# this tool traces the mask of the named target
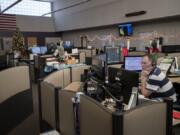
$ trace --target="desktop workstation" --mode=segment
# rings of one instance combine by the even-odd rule
[[[112,135],[113,132],[131,135],[133,131],[140,135],[146,134],[147,130],[140,130],[140,127],[151,130],[149,132],[154,129],[153,134],[158,135],[163,135],[167,134],[171,132],[171,122],[172,118],[171,115],[171,111],[166,111],[171,105],[165,102],[152,102],[148,100],[145,102],[140,102],[137,98],[137,88],[132,88],[138,86],[138,72],[142,69],[138,66],[134,66],[128,65],[135,61],[140,63],[140,56],[130,56],[125,57],[124,68],[130,70],[136,70],[136,72],[124,70],[121,70],[119,64],[123,64],[120,62],[113,63],[115,60],[120,58],[112,56],[108,59],[109,55],[103,55],[99,57],[97,56],[95,61],[91,67],[91,70],[88,75],[89,78],[83,77],[84,68],[79,72],[76,69],[83,67],[83,66],[69,68],[57,71],[50,74],[46,77],[41,85],[42,86],[41,91],[42,115],[41,113],[42,120],[45,120],[51,123],[53,129],[56,129],[61,132],[74,132],[74,115],[72,97],[75,97],[76,93],[80,91],[86,94],[81,96],[81,102],[79,103],[80,131],[82,135],[88,130],[88,133],[95,134],[93,135],[104,133],[104,127],[107,131],[108,135]],[[106,60],[109,60],[109,66],[111,66],[110,63],[119,65],[114,69],[111,67],[108,68],[108,74],[105,73]],[[84,80],[84,82],[78,84],[78,89],[75,90],[70,88],[75,88],[73,84],[72,87],[65,87],[70,84],[81,80]],[[54,93],[56,86],[60,86],[61,90]],[[99,126],[100,126],[98,131],[88,127]],[[62,118],[68,115],[68,122]],[[157,115],[155,120],[151,114],[152,113]],[[102,124],[102,119],[107,122]],[[131,121],[139,121],[135,123],[131,123]],[[151,123],[157,123],[153,127]],[[106,75],[108,75],[108,84],[107,81]],[[92,121],[93,118],[96,118],[96,121]],[[116,129],[117,124],[120,128]],[[83,84],[87,82],[87,86]],[[123,123],[120,119],[124,119]],[[131,128],[131,132],[127,129]],[[72,129],[69,129],[69,124]],[[60,121],[60,125],[55,125],[59,123]],[[88,112],[91,112],[90,116]],[[97,119],[96,116],[100,116]],[[113,72],[117,70],[114,74]],[[62,78],[64,80],[62,83]],[[70,81],[67,83],[68,79]],[[69,104],[64,104],[66,102]],[[59,118],[56,117],[59,115]],[[64,110],[68,112],[62,111]],[[112,127],[114,128],[112,131]]]
[[[122,89],[121,85],[114,85],[108,84],[99,78],[98,73],[93,73],[98,71],[93,71],[91,72],[88,68],[85,72],[87,76],[82,78],[86,79],[87,86],[84,85],[85,88],[77,91],[83,93],[84,91],[85,95],[80,95],[74,91],[62,88],[58,93],[56,88],[59,83],[55,82],[59,77],[59,81],[61,81],[59,75],[63,75],[62,71],[58,71],[58,76],[55,72],[49,75],[49,77],[45,78],[46,81],[41,84],[41,96],[43,96],[41,101],[43,111],[42,118],[51,124],[53,128],[57,130],[61,133],[67,133],[71,134],[80,132],[81,135],[94,134],[94,135],[105,134],[110,135],[115,134],[119,135],[120,134],[132,135],[132,132],[141,135],[147,134],[151,135],[153,128],[153,134],[158,135],[168,135],[171,131],[171,122],[171,113],[167,113],[167,109],[171,106],[169,103],[161,102],[152,102],[150,101],[137,106],[134,104],[129,105],[129,111],[125,110],[122,105],[123,99],[122,101],[120,97],[128,91],[132,91],[130,87],[122,88],[125,90],[124,93],[118,92]],[[135,76],[131,79],[135,80],[139,79],[138,78],[137,74],[130,74],[133,72],[122,71],[123,80],[124,85],[127,85],[129,77],[126,76],[128,72],[130,76]],[[55,101],[53,97],[46,98],[48,91],[57,93],[50,95],[55,96]],[[124,96],[124,101],[125,99],[127,104],[131,98],[131,97]],[[138,82],[133,82],[131,86],[137,86]],[[47,109],[47,105],[52,108],[46,111],[43,109]],[[49,116],[46,114],[51,110],[51,115]],[[66,116],[68,117],[68,122],[63,118]],[[137,95],[133,97],[135,97],[133,101],[136,102]],[[80,77],[83,72],[78,75],[74,75]],[[107,99],[113,98],[114,96],[113,101]],[[62,87],[65,83],[61,82]],[[117,104],[114,102],[117,98]],[[157,114],[155,117],[152,113]],[[132,121],[137,121],[133,124]],[[142,130],[142,126],[145,130]],[[74,96],[74,100],[72,99]],[[119,93],[119,95],[116,94]],[[51,100],[51,102],[48,101]],[[149,130],[149,132],[146,131]]]
[[[30,59],[34,61],[34,70],[35,82],[39,78],[45,77],[46,75],[51,73],[52,72],[56,70],[59,70],[65,68],[71,67],[71,65],[86,64],[86,58],[85,60],[86,55],[85,52],[79,52],[77,48],[73,48],[72,46],[67,46],[66,44],[64,45],[66,52],[66,53],[64,53],[63,57],[55,56],[54,55],[55,48],[53,47],[49,47],[49,49],[45,46],[33,47],[31,48]],[[67,53],[68,50],[69,53]],[[53,49],[54,51],[51,50]]]

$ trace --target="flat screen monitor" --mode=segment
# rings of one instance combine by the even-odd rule
[[[48,50],[46,46],[42,46],[41,48],[40,46],[40,54],[46,54]]]
[[[122,83],[122,90],[124,101],[124,103],[128,104],[126,103],[128,103],[132,92],[132,88],[134,87],[138,87],[139,83],[139,73],[132,71],[125,70],[121,70],[118,74],[119,74],[121,85]]]
[[[40,54],[40,51],[41,53],[40,47],[32,47],[31,50],[33,54]]]
[[[132,93],[132,88],[134,87],[138,87],[139,83],[139,73],[132,71],[125,70],[118,68],[109,67],[108,69],[109,79],[109,83],[112,84],[120,83],[121,85],[121,94],[123,97],[123,99],[124,103],[128,104],[130,97]],[[117,88],[117,92],[118,94],[118,90]]]
[[[127,56],[125,57],[124,58],[124,68],[125,70],[134,71],[139,71],[139,73],[142,69],[141,60],[142,62],[142,56]]]
[[[122,36],[130,36],[134,33],[133,32],[132,24],[128,23],[126,24],[122,24],[118,25],[119,31],[119,35]]]
[[[48,50],[46,46],[39,46],[35,47],[32,47],[31,50],[33,54],[43,54],[47,53]]]
[[[92,63],[91,68],[94,72],[94,77],[95,77],[99,79],[104,81],[105,76],[104,65],[105,58],[105,54],[101,54],[103,55],[94,56],[92,59]]]
[[[121,48],[119,47],[115,47],[105,46],[106,60],[107,64],[119,63],[121,59]]]
[[[64,49],[72,49],[73,47],[73,45],[71,41],[64,41],[63,44]]]

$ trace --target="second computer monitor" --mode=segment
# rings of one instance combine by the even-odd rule
[[[141,63],[142,59],[142,56],[128,56],[124,57],[124,68],[125,70],[136,71],[141,71],[142,69]]]
[[[121,59],[121,48],[119,47],[105,46],[106,60],[107,64],[112,64],[119,63]]]

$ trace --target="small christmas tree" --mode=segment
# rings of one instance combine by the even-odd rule
[[[21,52],[20,53],[20,55],[23,57],[27,56],[26,55],[26,47],[25,49],[23,34],[21,33],[19,28],[16,28],[16,30],[13,35],[13,46],[12,47],[13,51]]]

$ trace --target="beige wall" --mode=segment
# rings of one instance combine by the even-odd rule
[[[168,45],[175,44],[179,44],[180,46],[180,18],[172,18],[170,19],[166,19],[146,22],[142,22],[133,24],[133,30],[134,32],[132,38],[136,38],[137,36],[137,39],[135,39],[131,40],[131,46],[137,47],[137,49],[142,50],[143,50],[146,45],[149,44],[149,40],[140,39],[140,34],[143,33],[154,33],[155,31],[160,34],[164,35],[163,38],[163,44]],[[80,46],[80,35],[89,35],[90,37],[91,38],[97,35],[102,38],[106,35],[108,35],[112,33],[114,36],[119,37],[118,29],[117,25],[113,25],[115,26],[110,26],[99,28],[95,28],[83,30],[79,30],[66,32],[63,32],[63,40],[69,40],[73,42],[74,42],[75,46]],[[92,42],[89,42],[89,45],[95,46],[97,48],[101,48],[105,43],[105,42],[100,40],[96,40]],[[125,43],[126,45],[126,40],[123,40],[123,39],[119,41],[115,41],[115,44],[120,44]],[[170,37],[172,36],[176,36],[177,34],[177,37]]]
[[[86,3],[78,6],[69,8],[59,12],[54,13],[55,19],[55,27],[57,31],[63,31],[76,29],[92,27],[108,25],[116,24],[124,22],[130,22],[146,20],[160,18],[171,16],[180,15],[180,7],[179,9],[180,1],[178,0],[93,0],[91,1]],[[57,0],[53,5],[54,10],[62,8],[72,4],[72,3],[76,3],[81,0]],[[140,11],[140,10],[144,10],[148,12],[144,15],[133,17],[128,18],[124,16],[126,13]]]
[[[22,30],[20,31],[36,32],[53,32],[55,31],[53,18],[48,17],[44,17],[28,16],[22,16],[18,15],[16,16],[17,22],[17,26]]]

